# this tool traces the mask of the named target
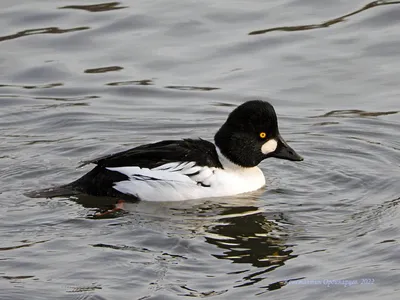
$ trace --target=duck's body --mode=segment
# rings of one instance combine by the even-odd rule
[[[215,143],[199,139],[170,140],[140,146],[129,150],[86,162],[96,164],[95,168],[79,179],[61,188],[67,190],[98,196],[108,196],[153,201],[174,201],[212,197],[228,196],[257,190],[265,184],[265,179],[263,173],[257,166],[262,160],[268,157],[274,157],[292,160],[303,160],[284,141],[278,131],[276,115],[274,109],[268,102],[260,101],[249,101],[236,108],[230,115],[228,119],[215,136]],[[54,196],[56,190],[52,190],[52,196]]]
[[[224,157],[213,143],[201,139],[195,140],[187,139],[166,141],[145,145],[106,157],[87,162],[98,164],[94,169],[76,181],[70,184],[71,188],[78,191],[93,195],[122,197],[127,195],[136,199],[154,201],[165,199],[172,201],[232,195],[257,190],[265,184],[265,179],[263,173],[258,167],[244,168],[234,164]]]

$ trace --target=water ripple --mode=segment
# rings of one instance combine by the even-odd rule
[[[283,26],[270,28],[261,30],[257,30],[249,32],[248,35],[255,35],[264,34],[269,32],[280,31],[289,31],[287,32],[296,31],[301,31],[312,30],[316,29],[327,28],[338,23],[346,21],[350,17],[372,8],[388,5],[393,5],[400,4],[400,1],[385,1],[380,0],[371,2],[359,9],[344,15],[316,24],[299,25],[293,26]]]
[[[90,29],[90,27],[84,26],[80,26],[82,27],[77,27],[65,29],[63,29],[56,27],[39,28],[33,29],[29,29],[18,32],[17,33],[5,36],[0,36],[0,42],[5,41],[11,40],[23,37],[31,36],[31,35],[52,34],[61,34],[73,32],[82,31]]]
[[[116,10],[127,8],[127,6],[120,6],[122,2],[109,2],[105,3],[88,5],[70,5],[59,7],[59,9],[73,9],[82,10],[90,12],[102,12]]]
[[[354,3],[345,1],[292,0],[284,1],[211,1],[60,1],[22,1],[0,0],[0,39],[2,48],[0,90],[0,223],[1,299],[174,299],[181,297],[250,299],[261,295],[273,299],[292,299],[298,297],[317,299],[333,297],[347,299],[395,298],[398,294],[399,246],[400,118],[398,72],[400,68],[398,24],[399,1],[375,1],[354,10]],[[85,196],[29,199],[23,193],[74,181],[92,167],[76,168],[81,161],[164,139],[201,138],[210,140],[234,107],[249,99],[266,99],[273,104],[278,115],[281,134],[305,160],[298,163],[268,159],[259,164],[266,177],[266,186],[256,192],[233,197],[170,203],[125,202],[125,212],[106,218],[90,218],[95,212],[114,207],[116,199]],[[360,282],[364,278],[374,279],[376,284],[344,286],[292,284],[301,280],[348,279]],[[241,33],[264,27],[251,34],[275,32],[262,38],[253,38]]]

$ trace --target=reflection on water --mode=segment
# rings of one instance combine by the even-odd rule
[[[63,86],[65,84],[61,83],[48,83],[50,84],[34,85],[16,85],[0,84],[0,88],[3,87],[24,88],[22,89],[46,89]]]
[[[33,35],[46,34],[61,34],[73,32],[87,30],[91,28],[86,26],[80,26],[82,27],[77,27],[66,29],[61,29],[57,27],[53,27],[41,28],[24,30],[10,35],[4,36],[0,36],[0,42],[4,41],[11,40],[22,37],[25,37]]]
[[[103,67],[99,68],[87,69],[83,72],[87,73],[103,73],[115,71],[119,71],[123,69],[123,67],[117,66],[111,66],[107,67]]]
[[[17,245],[8,247],[0,247],[0,251],[4,251],[13,250],[17,249],[22,248],[30,247],[34,245],[46,242],[47,241],[37,241],[35,242],[21,241],[22,244],[21,245]]]
[[[79,97],[81,96],[75,97],[34,97],[34,99],[42,100],[46,100],[63,101],[69,101],[67,102],[76,101],[80,101],[94,99],[99,98],[99,96],[91,95],[87,96],[85,96]],[[74,104],[70,104],[73,105],[90,105],[86,103],[79,103],[81,104],[76,103]]]
[[[184,237],[189,236],[204,239],[206,243],[216,246],[219,250],[211,254],[214,258],[231,261],[236,264],[247,265],[256,267],[256,272],[242,271],[235,272],[231,274],[241,274],[243,280],[235,286],[248,286],[261,281],[266,278],[265,274],[283,265],[289,259],[297,257],[293,252],[292,245],[288,245],[287,238],[289,234],[281,222],[285,218],[280,214],[267,213],[257,206],[257,200],[262,191],[256,191],[244,197],[240,196],[225,199],[221,198],[202,201],[175,203],[149,203],[143,202],[125,203],[125,213],[117,212],[106,216],[106,218],[119,218],[123,216],[129,219],[133,216],[140,217],[144,223],[151,227],[156,227],[158,222],[167,235],[174,235],[178,232]],[[98,197],[80,195],[70,199],[90,209],[86,218],[92,218],[94,214],[113,208],[116,202],[116,198]],[[98,243],[91,246],[117,250],[139,252],[151,252],[149,248],[133,246],[135,245]],[[285,284],[280,282],[266,288],[273,289],[279,288]],[[177,256],[177,254],[164,252],[163,255]]]
[[[207,242],[214,244],[226,251],[221,255],[214,256],[221,259],[229,259],[236,263],[249,263],[255,266],[260,267],[280,265],[286,260],[294,256],[289,255],[293,251],[287,251],[284,242],[285,233],[279,232],[283,229],[273,222],[268,220],[262,212],[250,214],[247,213],[258,209],[255,207],[237,207],[226,209],[225,213],[238,215],[236,217],[226,218],[222,219],[222,224],[214,225],[207,229],[208,235],[206,235]]]
[[[106,84],[106,85],[113,86],[118,86],[139,85],[146,86],[155,84],[154,79],[144,79],[140,80],[135,80],[116,82],[111,82]],[[218,90],[221,88],[213,87],[191,86],[182,86],[168,85],[170,86],[166,86],[163,88],[185,91],[209,91]],[[120,68],[118,69],[101,68],[97,69],[85,70],[85,73],[98,73],[112,71],[116,71],[122,69],[124,69],[120,67],[109,67],[112,68]],[[102,70],[105,69],[107,70]]]
[[[101,12],[115,10],[126,8],[128,7],[126,6],[119,6],[122,4],[119,2],[109,2],[107,3],[96,4],[90,5],[70,5],[59,7],[59,9],[73,9],[84,10],[90,12]]]
[[[353,109],[354,110],[334,110],[319,116],[314,116],[310,118],[330,117],[374,117],[387,115],[396,114],[400,112],[398,111],[393,111],[373,112],[369,112],[361,110],[357,110]]]
[[[166,86],[165,88],[171,89],[175,89],[185,91],[185,90],[198,91],[208,91],[217,90],[220,88],[214,87],[207,87],[189,86]]]
[[[275,31],[300,31],[311,30],[315,29],[326,28],[338,23],[346,21],[347,18],[360,13],[369,9],[380,6],[389,5],[400,4],[400,1],[387,1],[377,0],[379,1],[374,1],[368,4],[357,10],[339,17],[325,21],[321,23],[315,24],[302,25],[292,26],[284,26],[252,31],[247,34],[252,35],[257,35]]]
[[[241,284],[236,287],[251,285],[263,280],[265,273],[272,271],[283,265],[286,260],[297,257],[297,255],[292,254],[293,250],[286,244],[287,233],[284,232],[284,228],[278,225],[275,220],[268,220],[264,212],[260,212],[248,214],[249,211],[257,211],[257,207],[237,207],[233,208],[227,208],[225,212],[228,215],[233,214],[238,216],[233,217],[223,218],[219,224],[208,227],[205,234],[206,242],[217,246],[223,250],[223,254],[213,254],[213,256],[219,259],[226,259],[230,260],[234,263],[249,264],[258,268],[256,272],[245,275]]]
[[[137,80],[127,81],[115,82],[107,83],[107,85],[112,86],[118,86],[135,85],[154,85],[154,83],[152,79],[145,79],[141,80]]]

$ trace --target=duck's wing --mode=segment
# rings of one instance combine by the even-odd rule
[[[153,169],[169,163],[192,162],[199,166],[217,167],[222,169],[215,146],[213,143],[200,139],[186,139],[182,140],[170,140],[139,146],[135,148],[87,161],[82,162],[82,165],[91,164],[95,164],[101,167],[110,168],[136,166],[134,167]]]
[[[183,200],[193,198],[198,198],[204,194],[204,187],[210,187],[214,168],[222,168],[215,146],[209,141],[187,139],[185,140],[171,140],[140,146],[129,150],[106,156],[86,162],[96,164],[94,169],[70,185],[73,189],[93,195],[114,196],[130,195],[137,199],[144,199],[149,200],[161,198],[172,200]]]

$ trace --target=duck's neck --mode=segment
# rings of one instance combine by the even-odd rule
[[[216,151],[218,155],[219,160],[221,164],[224,169],[239,170],[240,170],[249,169],[244,167],[243,167],[234,163],[230,160],[221,152],[220,148],[216,145]]]
[[[219,159],[224,169],[232,169],[236,170],[242,168],[244,168],[243,167],[233,162],[231,158],[228,158],[231,156],[228,149],[229,149],[228,145],[231,138],[231,132],[228,128],[228,126],[225,122],[217,132],[214,137],[214,142]]]

